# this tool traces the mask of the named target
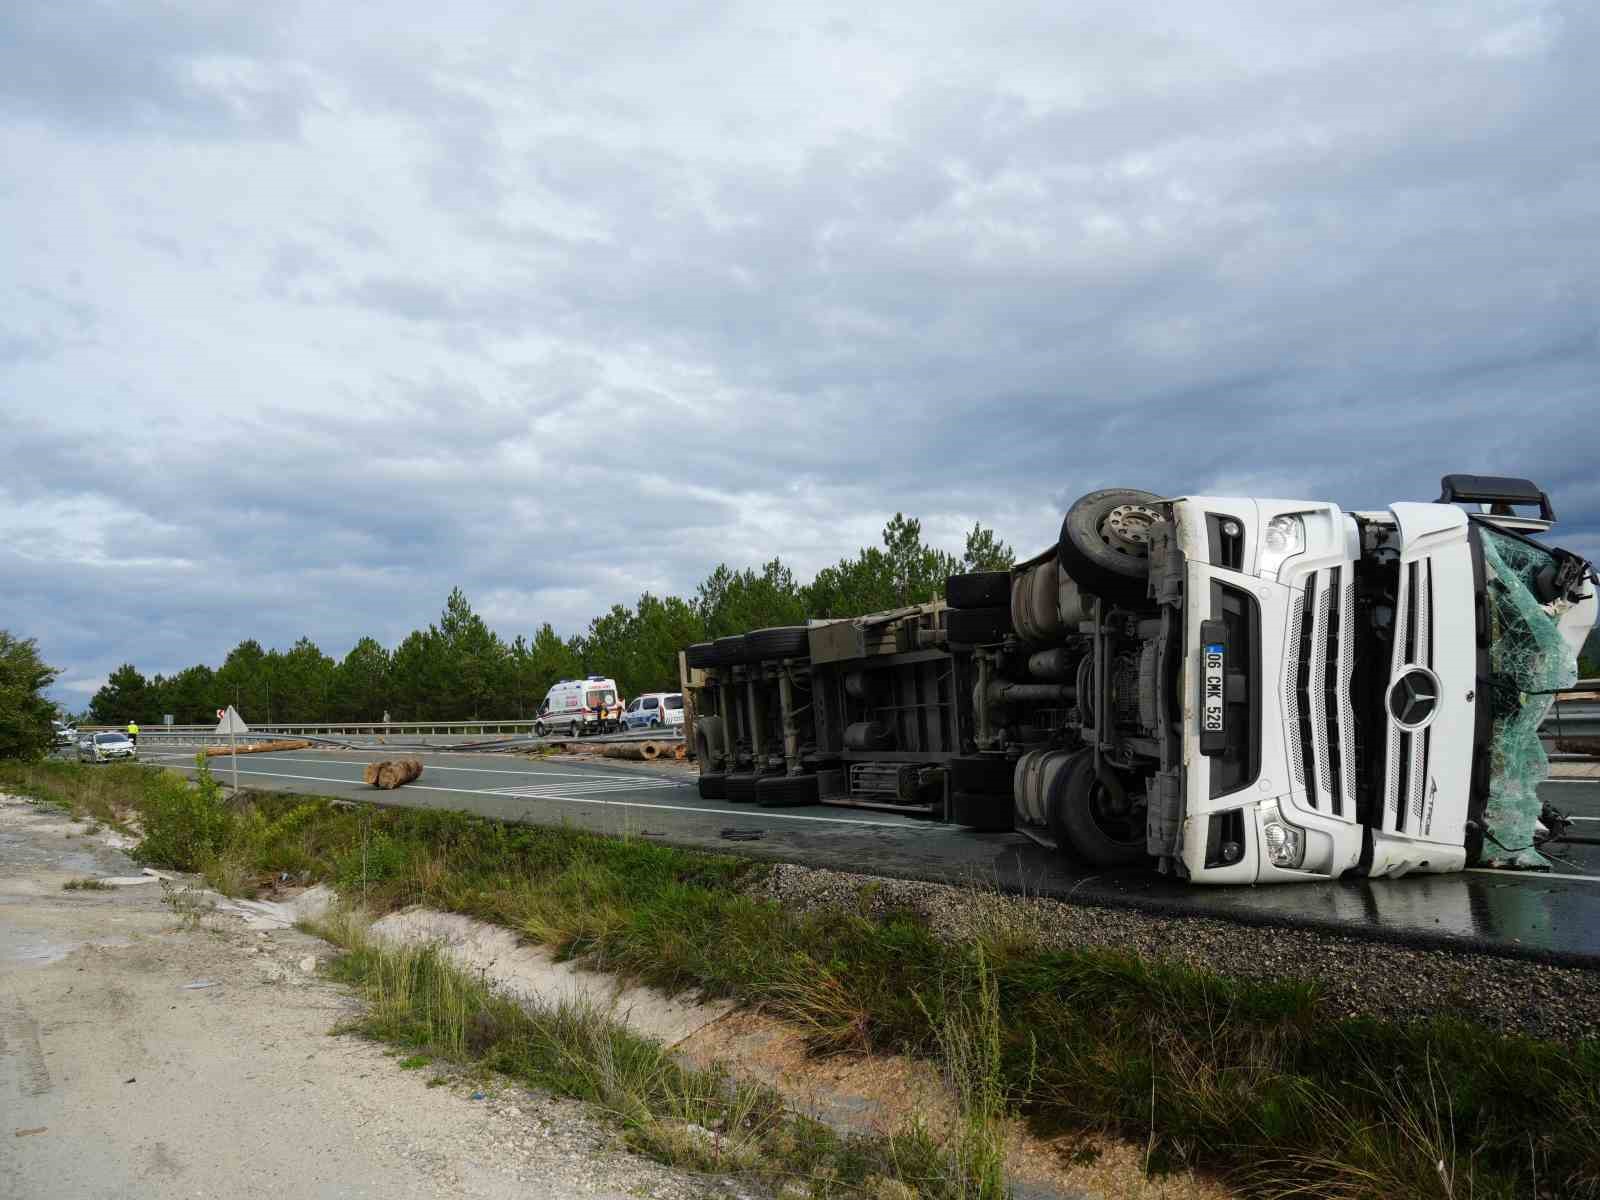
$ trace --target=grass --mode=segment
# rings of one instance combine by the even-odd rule
[[[1344,1017],[1309,984],[1252,982],[1103,950],[1051,951],[1000,927],[958,946],[939,940],[910,912],[865,913],[865,906],[803,915],[752,894],[766,867],[748,860],[554,828],[506,825],[453,812],[357,807],[301,797],[256,796],[229,810],[226,834],[205,867],[215,883],[248,891],[280,876],[324,880],[378,912],[417,902],[499,923],[556,952],[670,991],[688,990],[758,1006],[803,1026],[818,1051],[901,1051],[941,1061],[973,1129],[961,1147],[963,1179],[993,1179],[999,1152],[983,1140],[997,1112],[1018,1109],[1042,1132],[1114,1130],[1139,1146],[1152,1173],[1183,1165],[1222,1173],[1254,1195],[1503,1197],[1538,1194],[1600,1197],[1600,1041],[1567,1045],[1496,1034],[1463,1019],[1404,1024]],[[108,794],[109,768],[29,767],[55,795],[70,796],[80,780]],[[23,792],[9,766],[0,764],[0,787]],[[135,787],[123,814],[148,813]],[[472,1044],[458,1038],[449,1054],[468,1054]]]
[[[676,1061],[666,1049],[583,1005],[546,1006],[512,1002],[444,961],[434,947],[396,949],[376,943],[347,915],[316,931],[346,948],[331,973],[361,990],[368,1002],[367,1012],[348,1029],[413,1050],[399,1065],[415,1069],[438,1060],[495,1072],[515,1082],[588,1102],[620,1126],[631,1148],[676,1167],[748,1178],[773,1187],[787,1184],[812,1196],[928,1197],[934,1200],[998,1200],[1007,1194],[998,1169],[972,1155],[972,1125],[966,1121],[947,1139],[916,1123],[889,1136],[842,1136],[816,1122],[787,1110],[776,1092],[730,1078],[719,1070],[693,1070]],[[965,1031],[948,1035],[963,1047],[993,1044],[983,1034]],[[998,1143],[997,1121],[980,1136],[985,1147]],[[984,1072],[982,1063],[962,1060],[960,1070]]]
[[[76,878],[64,882],[62,886],[64,890],[73,891],[87,890],[102,891],[112,890],[111,886],[96,878]]]

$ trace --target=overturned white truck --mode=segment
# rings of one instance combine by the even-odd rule
[[[1197,883],[1249,883],[1447,872],[1475,863],[1534,868],[1546,865],[1536,846],[1549,831],[1536,790],[1548,767],[1537,733],[1555,693],[1576,681],[1576,652],[1596,620],[1596,573],[1582,557],[1531,540],[1556,519],[1546,493],[1523,479],[1447,475],[1439,501],[1348,513],[1327,502],[1094,491],[1071,506],[1056,545],[1007,571],[949,577],[944,600],[856,618],[749,632],[686,649],[701,794],[764,805],[844,804],[913,812],[987,831],[1014,830],[1099,868],[1144,862]]]

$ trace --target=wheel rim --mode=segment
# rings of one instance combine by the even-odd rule
[[[1087,807],[1089,817],[1098,830],[1111,841],[1122,846],[1143,845],[1146,837],[1145,821],[1143,805],[1132,798],[1122,788],[1110,789],[1101,779],[1097,778],[1091,783]]]
[[[1143,504],[1122,504],[1112,509],[1101,522],[1101,539],[1111,548],[1130,557],[1145,557],[1148,552],[1148,545],[1152,528],[1162,520],[1161,514]]]

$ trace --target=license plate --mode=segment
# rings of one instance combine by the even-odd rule
[[[1202,729],[1203,733],[1220,734],[1224,732],[1224,702],[1225,648],[1223,644],[1214,643],[1203,646],[1203,660],[1204,700]]]

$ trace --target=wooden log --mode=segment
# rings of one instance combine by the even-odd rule
[[[386,760],[370,763],[364,768],[363,777],[364,782],[373,787],[385,790],[390,790],[415,780],[422,772],[421,760],[413,759]]]
[[[277,741],[241,744],[236,747],[237,754],[250,754],[303,749],[309,748],[312,743],[302,740],[275,740]],[[201,752],[207,757],[227,756],[235,750],[226,745],[204,746]]]

